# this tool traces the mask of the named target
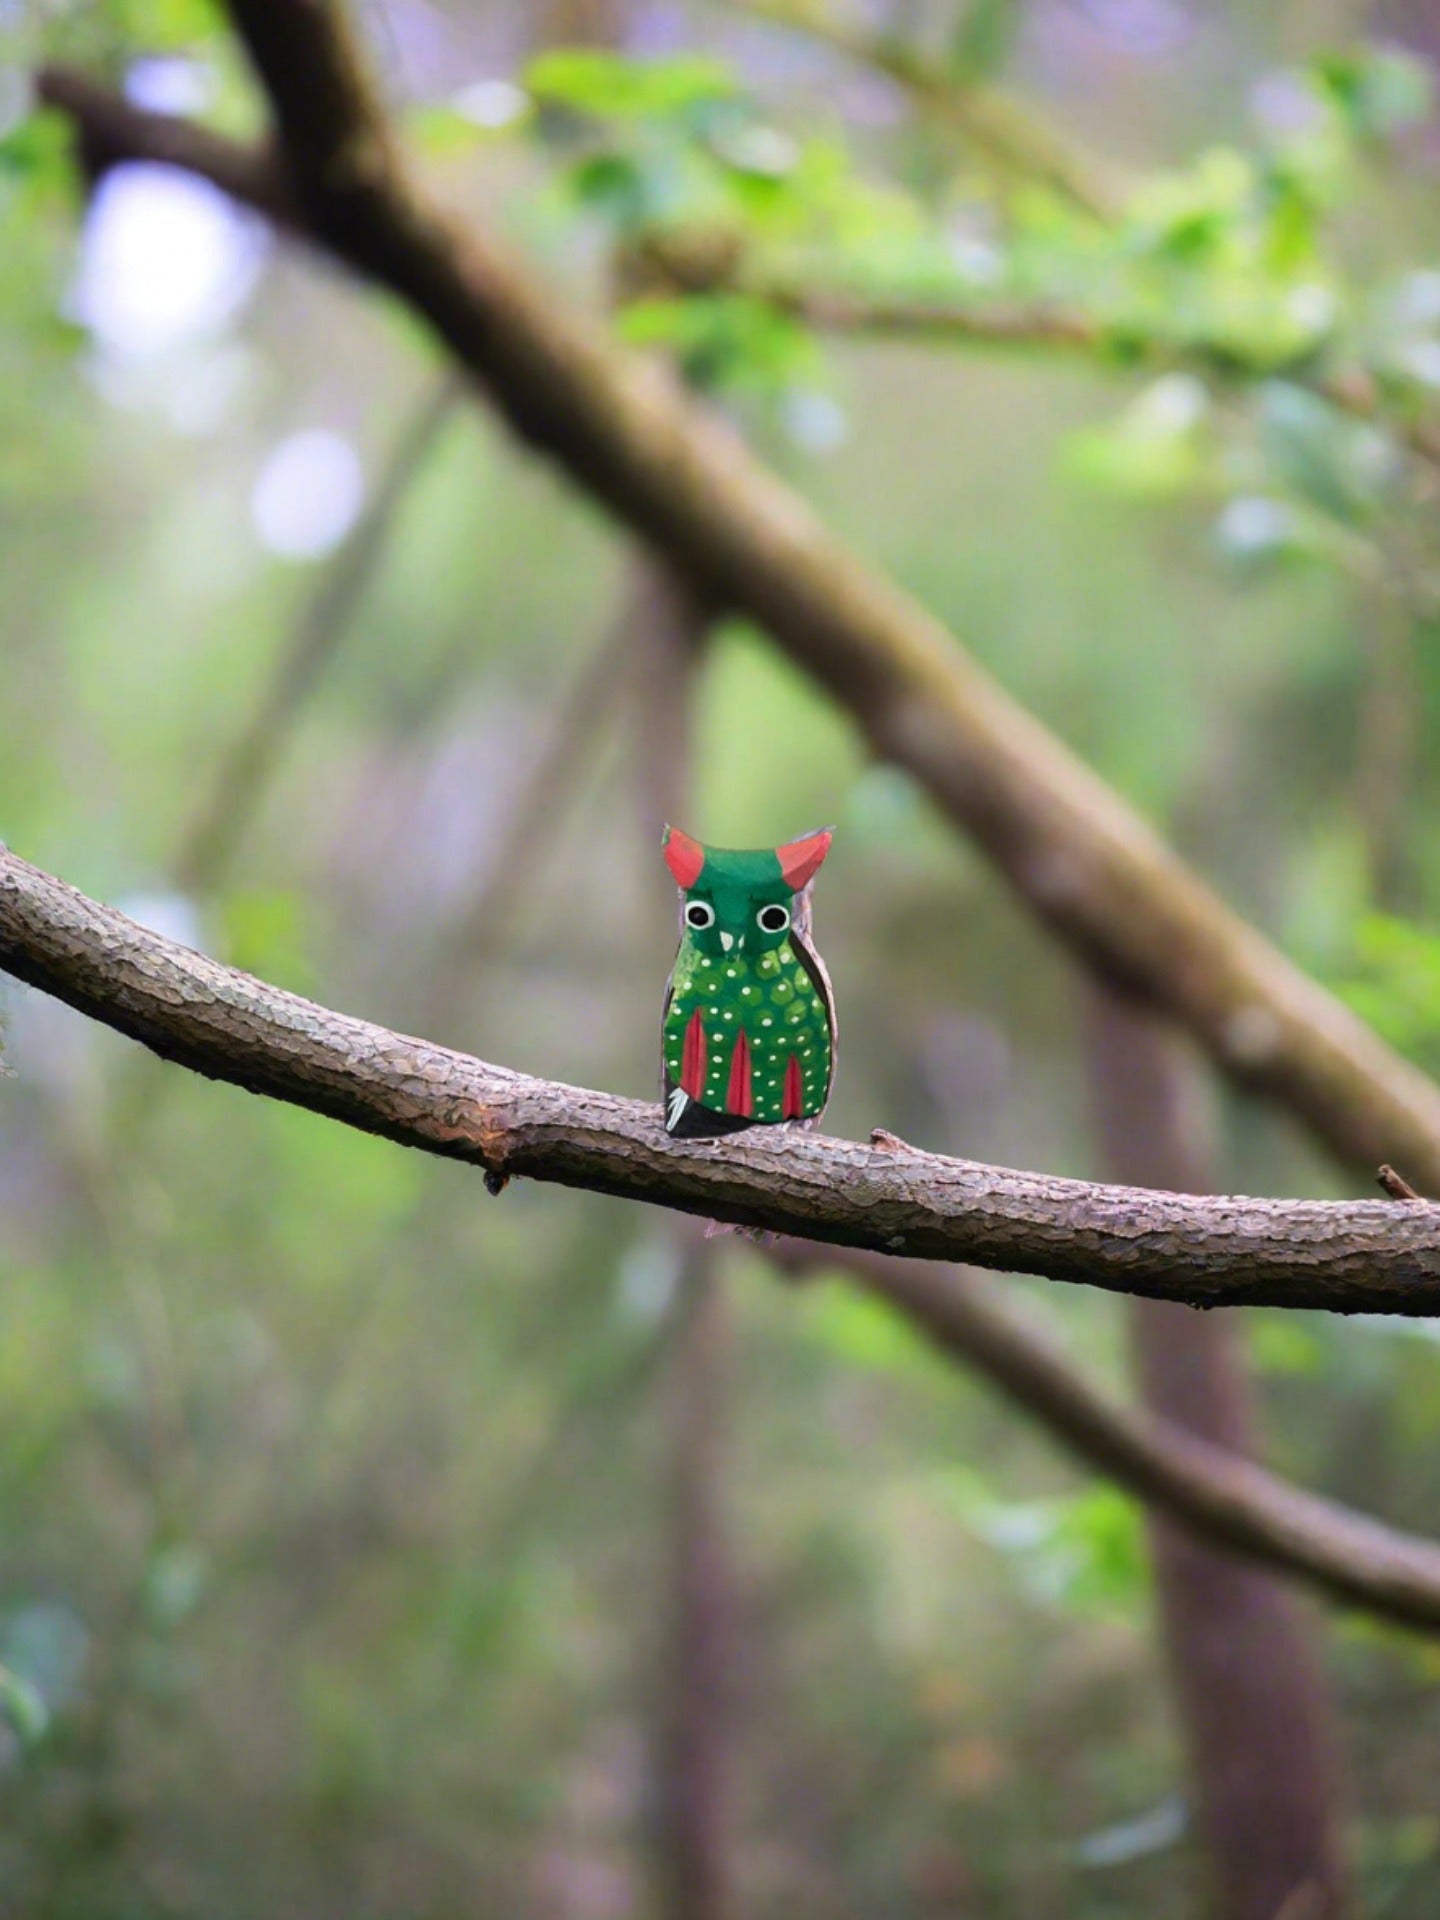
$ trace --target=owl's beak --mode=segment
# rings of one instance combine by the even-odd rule
[[[723,950],[727,952],[733,947],[735,940],[735,936],[728,932],[721,930],[719,936]]]

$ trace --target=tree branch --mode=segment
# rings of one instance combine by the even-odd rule
[[[479,1165],[498,1178],[524,1176],[827,1242],[1026,1272],[1195,1305],[1274,1305],[1416,1315],[1440,1312],[1440,1208],[1425,1202],[1307,1202],[1177,1196],[1014,1172],[918,1152],[762,1127],[726,1142],[675,1143],[663,1131],[658,1101],[636,1102],[537,1080],[318,1006],[161,938],[4,850],[0,852],[0,966],[196,1072],[321,1113],[396,1141]]]
[[[789,1262],[839,1264],[915,1323],[941,1350],[974,1365],[1097,1469],[1213,1538],[1398,1623],[1440,1631],[1440,1549],[1290,1487],[1267,1472],[1134,1410],[1115,1406],[1087,1384],[1047,1338],[1002,1308],[992,1284],[938,1266],[865,1250],[878,1239],[1144,1294],[1163,1275],[1173,1298],[1416,1312],[1440,1306],[1440,1211],[1425,1203],[1298,1203],[1193,1199],[1041,1178],[916,1153],[764,1129],[717,1144],[669,1142],[657,1107],[538,1081],[318,1007],[150,933],[0,848],[0,966],[197,1071],[422,1149],[488,1167],[809,1237],[780,1251]],[[814,1239],[861,1243],[816,1250]]]
[[[364,143],[365,166],[354,164],[356,118],[375,109],[354,79],[354,58],[339,17],[319,0],[236,0],[307,177],[296,189],[316,237],[425,316],[523,437],[546,451],[689,576],[716,603],[748,612],[853,715],[878,753],[910,771],[954,820],[969,830],[1033,910],[1099,974],[1186,1024],[1235,1080],[1286,1102],[1346,1161],[1370,1167],[1385,1158],[1407,1166],[1424,1187],[1440,1188],[1440,1091],[1214,897],[1113,793],[994,684],[937,621],[829,536],[808,508],[750,457],[723,423],[683,397],[660,367],[620,354],[478,236],[458,230],[418,198],[383,138]],[[197,142],[196,161],[209,177],[254,175],[254,158],[220,154],[210,134]],[[165,122],[165,158],[181,157],[177,128]],[[312,88],[304,80],[310,63],[325,69]]]
[[[1440,1630],[1440,1547],[1293,1486],[1262,1467],[1191,1435],[1158,1416],[1115,1403],[1087,1382],[1047,1334],[1002,1305],[996,1286],[982,1275],[847,1249],[800,1248],[794,1254],[806,1265],[839,1266],[918,1325],[939,1350],[974,1367],[1074,1453],[1142,1500],[1181,1521],[1208,1539],[1383,1618],[1432,1633]]]
[[[1317,371],[1308,353],[1301,363],[1247,361],[1232,349],[1197,337],[1187,340],[1144,333],[1122,321],[1110,321],[1077,307],[1046,302],[894,295],[787,277],[747,273],[737,250],[689,245],[683,229],[645,242],[644,263],[664,284],[689,294],[733,290],[765,303],[820,332],[941,347],[978,347],[1010,352],[1036,351],[1065,354],[1123,372],[1191,371],[1218,385],[1263,379],[1283,379],[1312,392],[1352,418],[1376,421],[1419,458],[1440,465],[1440,427],[1386,408],[1379,384],[1364,367],[1350,364]]]
[[[473,978],[480,965],[503,945],[527,883],[532,879],[560,822],[590,767],[610,713],[627,679],[637,610],[633,589],[627,587],[607,632],[564,691],[513,802],[492,861],[454,925],[444,932],[423,1003],[434,1013],[451,1009],[463,985]]]
[[[174,882],[182,891],[204,894],[213,890],[228,867],[305,700],[340,645],[383,557],[395,522],[412,485],[459,398],[460,382],[449,374],[436,383],[402,431],[372,499],[331,562],[272,667],[258,701],[222,756],[215,780],[191,824],[173,863]]]
[[[895,37],[874,32],[808,0],[729,0],[729,8],[821,42],[855,63],[878,72],[911,94],[927,111],[955,127],[1005,175],[1045,187],[1074,206],[1103,220],[1111,220],[1119,209],[1120,188],[1104,166],[1054,134],[1040,118],[990,84],[971,81],[940,68]]]
[[[283,164],[266,149],[248,147],[191,122],[136,106],[123,96],[72,67],[50,66],[37,73],[34,91],[38,102],[67,114],[76,129],[79,160],[86,177],[94,181],[115,166],[138,161],[173,166],[203,178],[286,231],[299,231],[304,224]]]

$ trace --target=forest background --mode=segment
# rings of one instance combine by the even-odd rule
[[[1386,1546],[1360,1539],[1323,1609],[1175,1531],[1175,1475],[1147,1488],[1171,1522],[1152,1533],[1104,1413],[1125,1404],[1262,1454],[1275,1472],[1417,1538],[1440,1530],[1434,1321],[1266,1308],[1205,1316],[1029,1278],[963,1294],[981,1317],[933,1342],[846,1272],[622,1202],[454,1166],[156,1062],[40,992],[6,987],[0,1113],[0,1621],[5,1911],[58,1916],[417,1914],[923,1916],[1432,1916],[1440,1895],[1440,1577],[1419,1564],[1424,1604],[1375,1601]],[[1324,1198],[1361,1194],[1382,1153],[1431,1189],[1417,1146],[1266,1075],[1269,1029],[1204,1016],[1213,955],[1095,967],[1045,883],[926,769],[926,742],[878,739],[862,676],[807,672],[804,622],[779,646],[678,538],[656,556],[622,530],[641,491],[532,397],[517,409],[559,465],[519,446],[404,302],[337,268],[352,231],[309,199],[240,205],[166,144],[189,121],[248,142],[268,119],[244,46],[301,61],[312,0],[41,7],[0,6],[0,834],[11,849],[161,933],[301,995],[544,1078],[648,1098],[675,924],[657,839],[667,814],[714,844],[770,845],[833,821],[815,912],[842,1023],[831,1132],[1086,1180]],[[350,15],[415,178],[620,351],[647,354],[814,507],[850,552],[900,583],[1256,927],[1427,1073],[1440,1063],[1435,506],[1440,333],[1432,19],[1421,6],[1087,4],[388,4]],[[1182,1015],[1247,1095],[1136,1006],[1136,987]],[[1057,1410],[1077,1378],[1106,1391],[1088,1447]],[[297,108],[270,70],[268,92],[293,144]],[[1291,1560],[1334,1546],[1330,1509]]]

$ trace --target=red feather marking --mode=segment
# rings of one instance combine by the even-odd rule
[[[799,891],[813,878],[827,855],[833,836],[829,830],[822,830],[776,849],[785,882],[793,891]]]
[[[803,1118],[803,1084],[799,1058],[793,1053],[789,1057],[784,1078],[782,1101],[782,1118],[787,1119]]]
[[[663,842],[664,859],[678,886],[687,890],[692,887],[703,869],[705,857],[703,846],[679,829],[667,826]]]
[[[706,1064],[706,1040],[701,1010],[696,1009],[686,1029],[682,1058],[681,1087],[688,1096],[698,1101],[703,1098]]]
[[[737,1035],[732,1052],[725,1110],[735,1116],[750,1117],[753,1112],[750,1045],[743,1026]]]

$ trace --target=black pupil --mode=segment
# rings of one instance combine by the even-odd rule
[[[785,924],[785,914],[783,908],[773,906],[763,909],[760,915],[760,923],[766,931],[779,931]]]
[[[710,909],[705,905],[697,903],[691,905],[687,914],[688,920],[692,926],[703,928],[709,924],[712,917]]]

